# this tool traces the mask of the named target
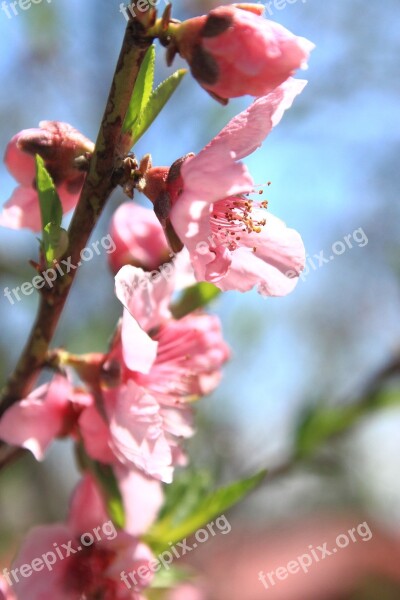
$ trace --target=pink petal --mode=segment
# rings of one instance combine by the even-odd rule
[[[154,522],[161,507],[164,500],[161,482],[149,477],[135,469],[127,469],[121,466],[117,466],[115,470],[123,500],[125,511],[126,521],[124,530],[130,534],[135,536],[139,536],[145,533]]]
[[[172,481],[172,475],[173,471],[171,449],[163,431],[163,422],[160,412],[160,407],[153,397],[130,380],[127,385],[110,394],[116,396],[113,410],[109,413],[110,423],[110,430],[112,437],[114,451],[121,461],[127,464],[131,463],[149,475],[168,483]]]
[[[191,314],[179,320],[171,320],[161,327],[156,339],[159,343],[157,359],[149,375],[135,374],[135,381],[155,395],[158,402],[163,405],[174,406],[183,406],[201,396],[211,392],[220,380],[222,364],[229,358],[229,349],[223,339],[219,318],[203,314]],[[178,431],[178,436],[184,435]]]
[[[212,258],[204,253],[199,253],[198,248],[201,244],[210,243],[211,234],[209,218],[213,202],[236,195],[252,192],[254,183],[246,167],[237,161],[247,156],[259,147],[271,130],[280,120],[285,112],[292,104],[296,96],[304,89],[306,81],[290,79],[267,95],[257,99],[244,111],[237,116],[196,156],[184,162],[181,170],[184,183],[184,190],[173,206],[170,217],[176,231],[183,243],[188,247],[197,278],[201,280],[205,278],[205,268]]]
[[[58,376],[52,382],[41,387],[34,391],[28,398],[17,403],[7,410],[0,421],[0,438],[10,444],[22,447],[30,450],[37,460],[43,460],[46,451],[50,444],[62,431],[65,419],[68,415],[69,401],[69,395],[71,391],[71,386],[65,378]]]
[[[267,222],[260,234],[242,235],[241,244],[248,246],[232,251],[232,264],[227,274],[214,283],[224,291],[234,289],[244,292],[250,290],[257,283],[260,294],[268,296],[283,296],[291,292],[297,284],[298,277],[304,267],[305,259],[305,252],[304,245],[300,236],[295,230],[286,227],[282,221],[269,213],[266,218]],[[254,246],[257,252],[252,251]]]
[[[68,526],[74,535],[78,536],[90,531],[95,527],[100,526],[109,521],[109,519],[103,498],[100,492],[97,484],[91,475],[86,474],[75,490],[71,500],[68,521]]]
[[[156,327],[164,320],[170,317],[169,305],[174,288],[171,278],[160,277],[153,281],[149,274],[138,268],[127,265],[122,268],[115,277],[115,289],[117,297],[138,323],[143,330],[148,331]]]
[[[145,333],[138,323],[128,311],[124,309],[122,324],[121,335],[123,359],[127,367],[132,371],[136,371],[144,373],[149,373],[156,358],[157,352],[158,344]]]
[[[196,284],[196,277],[195,279],[193,268],[191,264],[189,252],[185,247],[178,253],[177,253],[173,261],[173,265],[175,270],[175,291],[180,291],[188,287],[190,287]]]
[[[82,436],[85,448],[90,457],[105,464],[110,464],[115,462],[115,457],[110,447],[110,435],[108,426],[95,407],[93,406],[83,411],[79,419],[79,430]]]
[[[81,174],[78,176],[71,180],[67,180],[56,186],[63,209],[63,215],[74,209],[78,203],[83,186],[85,178],[85,174]]]
[[[20,581],[13,586],[19,600],[73,600],[73,597],[66,587],[66,576],[69,560],[58,560],[54,552],[55,544],[62,548],[62,544],[67,544],[73,537],[73,533],[68,526],[60,524],[34,528],[27,536],[11,568],[19,568],[24,564],[31,564],[34,559],[39,558],[52,552],[56,558],[54,565],[50,565],[51,571],[46,566],[39,572],[33,571],[29,578],[20,577]],[[52,562],[50,554],[47,561]]]
[[[160,264],[168,260],[170,251],[162,228],[153,210],[147,209],[132,202],[126,202],[119,207],[114,214],[111,225],[110,234],[116,245],[116,251],[109,256],[112,268],[116,272],[123,266],[127,264],[136,265],[150,271],[158,268]]]
[[[193,585],[188,583],[189,584],[183,584],[171,590],[165,600],[206,600],[206,597],[204,593]]]
[[[16,598],[11,590],[11,588],[7,582],[5,578],[3,578],[0,574],[0,600],[16,600]]]
[[[21,131],[12,138],[7,146],[4,158],[4,161],[10,173],[16,180],[20,184],[25,187],[31,187],[36,176],[36,169],[34,157],[22,151],[18,146],[18,142],[20,138],[25,136],[26,134],[39,136],[43,133],[40,129],[36,128]]]
[[[187,160],[182,167],[182,174],[184,178],[184,191],[175,204],[174,208],[179,204],[189,203],[188,197],[192,196],[197,200],[206,201],[210,203],[224,197],[245,193],[253,189],[253,180],[245,165],[236,162],[236,156],[229,146],[228,139],[214,148],[206,148],[196,156]],[[171,220],[175,211],[171,211]]]
[[[215,256],[214,260],[206,265],[205,277],[207,281],[211,282],[216,283],[222,278],[226,275],[229,270],[232,263],[232,254],[226,247],[222,246],[217,246],[214,251],[215,252]]]
[[[193,192],[198,189],[195,183],[202,189],[207,187],[207,182],[213,191],[213,187],[205,176],[219,170],[220,175],[224,176],[224,170],[231,167],[233,162],[241,159],[251,154],[261,145],[273,127],[278,124],[286,110],[290,108],[296,96],[300,94],[308,82],[291,78],[289,80],[265,96],[258,98],[244,111],[232,119],[224,129],[196,156],[186,161],[182,167],[182,174],[185,185],[185,191]],[[229,189],[225,189],[225,193],[218,192],[214,198],[215,200],[241,193],[243,190],[233,192]],[[238,173],[231,172],[231,186],[236,178],[239,180],[245,176],[246,172]],[[203,172],[205,179],[202,184],[201,179]],[[248,182],[252,185],[251,178],[248,178]]]
[[[10,199],[6,202],[0,215],[0,225],[7,228],[16,229],[27,228],[36,232],[41,230],[41,216],[38,196],[36,191],[32,188],[19,186],[14,191]]]
[[[193,412],[189,407],[179,409],[168,407],[169,408],[163,407],[161,413],[163,417],[164,423],[163,423],[165,431],[176,437],[185,439],[193,436],[195,432],[193,422]]]

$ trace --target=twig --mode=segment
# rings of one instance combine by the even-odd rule
[[[69,246],[65,257],[71,257],[72,264],[78,264],[81,250],[85,247],[109,197],[116,185],[112,175],[123,159],[119,154],[119,144],[123,123],[143,58],[153,39],[147,36],[145,28],[134,18],[128,24],[106,107],[86,180],[69,231]],[[27,343],[16,367],[1,395],[0,402],[0,417],[14,403],[28,394],[46,360],[46,356],[74,280],[75,271],[57,279],[51,293],[42,293],[37,316]]]

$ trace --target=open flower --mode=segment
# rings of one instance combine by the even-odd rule
[[[175,465],[185,465],[186,460],[179,443],[193,434],[192,411],[188,403],[201,396],[210,393],[219,382],[221,366],[228,359],[229,351],[222,338],[220,326],[217,318],[202,314],[192,314],[178,321],[173,319],[169,309],[174,283],[172,278],[152,280],[150,275],[142,270],[131,266],[124,266],[116,277],[116,293],[125,308],[120,333],[104,365],[104,371],[116,364],[121,368],[120,383],[108,390],[103,390],[104,408],[107,418],[103,419],[94,405],[82,414],[79,424],[88,454],[103,462],[119,463],[126,469],[138,469],[147,475],[165,482],[171,482]]]
[[[262,17],[263,7],[255,4],[243,4],[235,6],[219,6],[206,15],[187,20],[181,24],[171,26],[171,34],[172,40],[170,50],[176,49],[188,62],[193,76],[211,94],[221,100],[246,95],[261,96],[270,92],[289,78],[297,69],[306,67],[310,51],[314,48],[314,44],[304,38],[296,36],[279,24]]]
[[[13,564],[13,568],[21,573],[23,564],[25,576],[19,575],[19,581],[14,585],[18,600],[79,600],[83,598],[103,598],[107,600],[142,600],[141,591],[151,583],[151,577],[142,578],[138,575],[135,582],[129,589],[121,579],[120,574],[123,570],[137,572],[142,565],[150,576],[149,563],[154,559],[150,549],[136,538],[123,531],[118,531],[108,516],[104,503],[93,476],[86,475],[76,489],[72,498],[67,522],[52,525],[37,527],[28,534]]]
[[[34,156],[38,154],[43,158],[46,167],[53,179],[60,197],[64,212],[71,210],[77,203],[85,178],[85,174],[76,169],[74,162],[76,158],[87,153],[93,152],[94,144],[77,130],[67,123],[51,121],[42,121],[37,128],[24,130],[15,135],[8,144],[5,154],[4,161],[9,171],[19,184],[10,198],[6,203],[0,216],[0,225],[14,229],[28,228],[36,232],[41,229],[41,218],[39,202],[35,184],[36,172]]]
[[[174,285],[173,278],[154,280],[140,269],[126,266],[116,276],[116,294],[125,308],[123,316],[121,332],[121,341],[110,355],[122,359],[123,368],[122,377],[123,382],[133,381],[147,390],[165,407],[186,407],[188,403],[213,391],[220,382],[222,365],[228,360],[230,354],[229,349],[223,339],[220,322],[217,317],[198,312],[177,320],[173,318],[169,308]]]
[[[248,196],[254,191],[254,183],[246,167],[240,160],[247,156],[260,146],[266,137],[305,86],[305,81],[291,79],[267,95],[255,100],[251,106],[237,116],[197,155],[186,160],[181,167],[181,188],[178,193],[171,194],[172,209],[169,216],[176,233],[184,245],[188,248],[197,280],[212,282],[224,291],[234,289],[244,292],[258,285],[259,292],[264,295],[281,296],[292,291],[304,266],[305,252],[300,235],[292,229],[286,228],[285,224],[265,210],[265,202],[254,203]]]
[[[77,421],[81,412],[94,401],[89,394],[75,392],[68,379],[60,375],[56,375],[50,383],[41,386],[35,390],[26,398],[16,403],[7,410],[0,420],[0,439],[10,444],[30,450],[37,460],[43,460],[46,451],[55,438],[62,437],[74,433]]]

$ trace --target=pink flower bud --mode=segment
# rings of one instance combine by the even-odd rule
[[[269,93],[289,78],[299,68],[305,68],[310,52],[314,46],[311,42],[304,38],[296,36],[279,24],[265,19],[261,16],[260,5],[241,4],[230,6],[222,6],[212,10],[209,14],[191,19],[172,29],[172,46],[176,46],[181,56],[188,61],[193,76],[210,94],[223,101],[227,99],[248,94],[257,97]]]
[[[0,215],[0,225],[16,229],[27,227],[38,232],[41,228],[40,211],[35,182],[36,172],[34,156],[38,154],[43,158],[46,167],[53,179],[58,191],[65,212],[71,210],[77,203],[86,174],[79,170],[75,163],[75,159],[82,155],[93,152],[94,144],[78,131],[68,124],[54,121],[42,121],[37,128],[24,130],[15,135],[8,144],[4,157],[4,161],[9,171],[20,185],[15,190],[12,196],[5,205],[3,211]]]
[[[94,144],[76,129],[66,123],[51,121],[42,121],[37,128],[24,130],[15,135],[9,143],[7,147],[4,160],[8,169],[17,181],[25,185],[31,184],[35,176],[35,164],[31,157],[39,154],[44,160],[47,168],[56,184],[67,179],[76,177],[77,173],[74,161],[79,156],[94,150]]]
[[[148,272],[157,269],[160,265],[169,260],[169,248],[163,231],[153,210],[147,209],[131,202],[127,202],[121,205],[114,214],[111,225],[110,234],[116,246],[115,252],[109,255],[110,265],[115,274],[125,265],[130,264],[142,268]]]

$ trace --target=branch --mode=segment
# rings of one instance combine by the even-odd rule
[[[85,247],[110,195],[116,186],[113,175],[123,159],[118,149],[122,127],[142,61],[153,40],[137,20],[131,20],[128,24],[95,148],[90,164],[89,171],[69,231],[69,246],[65,257],[71,257],[72,263],[77,264],[80,259],[80,253]],[[0,417],[13,404],[27,395],[33,387],[41,368],[45,365],[47,353],[72,285],[76,271],[57,279],[51,292],[45,291],[41,296],[38,313],[29,338],[16,367],[0,396]]]
[[[400,353],[396,353],[389,361],[373,374],[356,395],[347,398],[338,406],[349,406],[363,408],[367,410],[371,408],[376,397],[389,379],[400,375]],[[269,470],[266,479],[266,483],[285,477],[291,474],[297,469],[303,466],[310,466],[309,458],[314,462],[310,465],[316,467],[320,466],[324,467],[329,466],[325,458],[318,459],[318,451],[327,444],[341,438],[344,435],[350,430],[354,423],[350,422],[345,425],[341,431],[330,434],[321,439],[320,443],[313,453],[305,457],[295,453],[287,459],[287,461]]]

